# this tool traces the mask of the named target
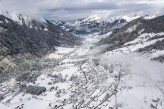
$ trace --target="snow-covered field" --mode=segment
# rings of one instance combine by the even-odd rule
[[[148,60],[145,56],[135,53],[131,53],[140,47],[140,45],[135,43],[135,41],[129,43],[134,44],[128,47],[125,43],[125,47],[101,54],[99,53],[105,49],[105,45],[94,49],[90,50],[94,45],[94,43],[98,42],[101,38],[105,38],[107,36],[112,33],[107,34],[102,36],[99,36],[96,34],[84,37],[86,38],[82,46],[78,47],[70,48],[58,47],[57,52],[50,54],[45,57],[46,63],[58,62],[56,65],[46,69],[44,69],[43,73],[37,78],[35,82],[26,83],[26,85],[41,86],[46,87],[46,91],[39,95],[34,95],[28,94],[24,92],[19,91],[19,87],[18,87],[21,83],[16,82],[16,80],[12,79],[0,85],[0,95],[5,94],[4,98],[0,102],[0,109],[164,109],[164,64]],[[160,54],[164,52],[158,50],[156,53]],[[149,43],[145,38],[144,43]],[[132,48],[137,46],[137,48],[132,50]],[[143,37],[138,37],[137,41],[138,40]],[[158,54],[154,54],[155,56]]]

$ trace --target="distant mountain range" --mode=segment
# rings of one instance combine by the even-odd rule
[[[50,22],[51,21],[55,24],[59,26],[65,30],[76,35],[86,35],[95,33],[104,34],[116,28],[119,28],[123,26],[127,23],[126,19],[122,18],[117,18],[111,19],[108,21],[103,20],[98,16],[96,15],[92,15],[88,17],[75,20],[67,21],[59,21],[61,22],[54,20],[56,19],[50,18]]]
[[[93,15],[83,18],[75,20],[63,21],[59,21],[54,18],[47,18],[56,25],[61,27],[63,29],[67,31],[76,35],[86,35],[90,34],[97,33],[101,35],[113,30],[120,28],[127,24],[129,22],[133,20],[141,17],[145,19],[150,19],[155,17],[155,15],[151,16],[142,16],[136,15],[132,17],[125,16],[121,17],[106,18],[105,19],[95,14]]]

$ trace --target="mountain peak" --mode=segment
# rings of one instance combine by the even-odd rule
[[[100,20],[102,18],[96,14],[93,14],[87,17],[87,19],[91,21],[98,20]]]

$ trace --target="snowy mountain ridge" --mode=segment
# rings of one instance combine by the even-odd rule
[[[1,14],[11,19],[16,22],[20,25],[23,25],[28,27],[29,28],[33,28],[47,31],[46,23],[47,23],[45,19],[43,18],[36,18],[24,15],[15,11],[0,11],[0,15]]]
[[[23,25],[24,22],[27,26],[28,24],[32,19],[31,17],[24,16],[21,14],[14,11],[4,11],[6,12],[1,12],[1,14],[17,22],[21,25]]]
[[[112,29],[118,28],[121,27],[127,23],[127,22],[125,19],[121,18],[116,18],[110,21],[106,20],[102,20],[104,19],[102,18],[97,15],[90,15],[92,16],[88,16],[88,17],[75,20],[62,22],[56,22],[56,20],[50,19],[55,24],[63,28],[63,29],[76,35],[84,35],[91,34],[95,33],[104,34],[108,32]]]
[[[149,15],[136,15],[131,17],[124,15],[126,16],[121,16],[111,17],[109,18],[100,16],[96,14],[94,14],[87,17],[75,20],[65,21],[58,21],[57,19],[51,18],[47,18],[51,21],[56,25],[60,26],[62,28],[67,31],[76,35],[84,35],[91,34],[95,33],[104,34],[112,30],[121,28],[129,22],[136,19],[141,18],[145,19],[149,19],[149,20],[154,18],[158,15],[147,16]]]

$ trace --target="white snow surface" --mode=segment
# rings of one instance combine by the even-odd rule
[[[137,26],[138,25],[135,25],[127,29],[127,32],[130,33],[136,30]]]

